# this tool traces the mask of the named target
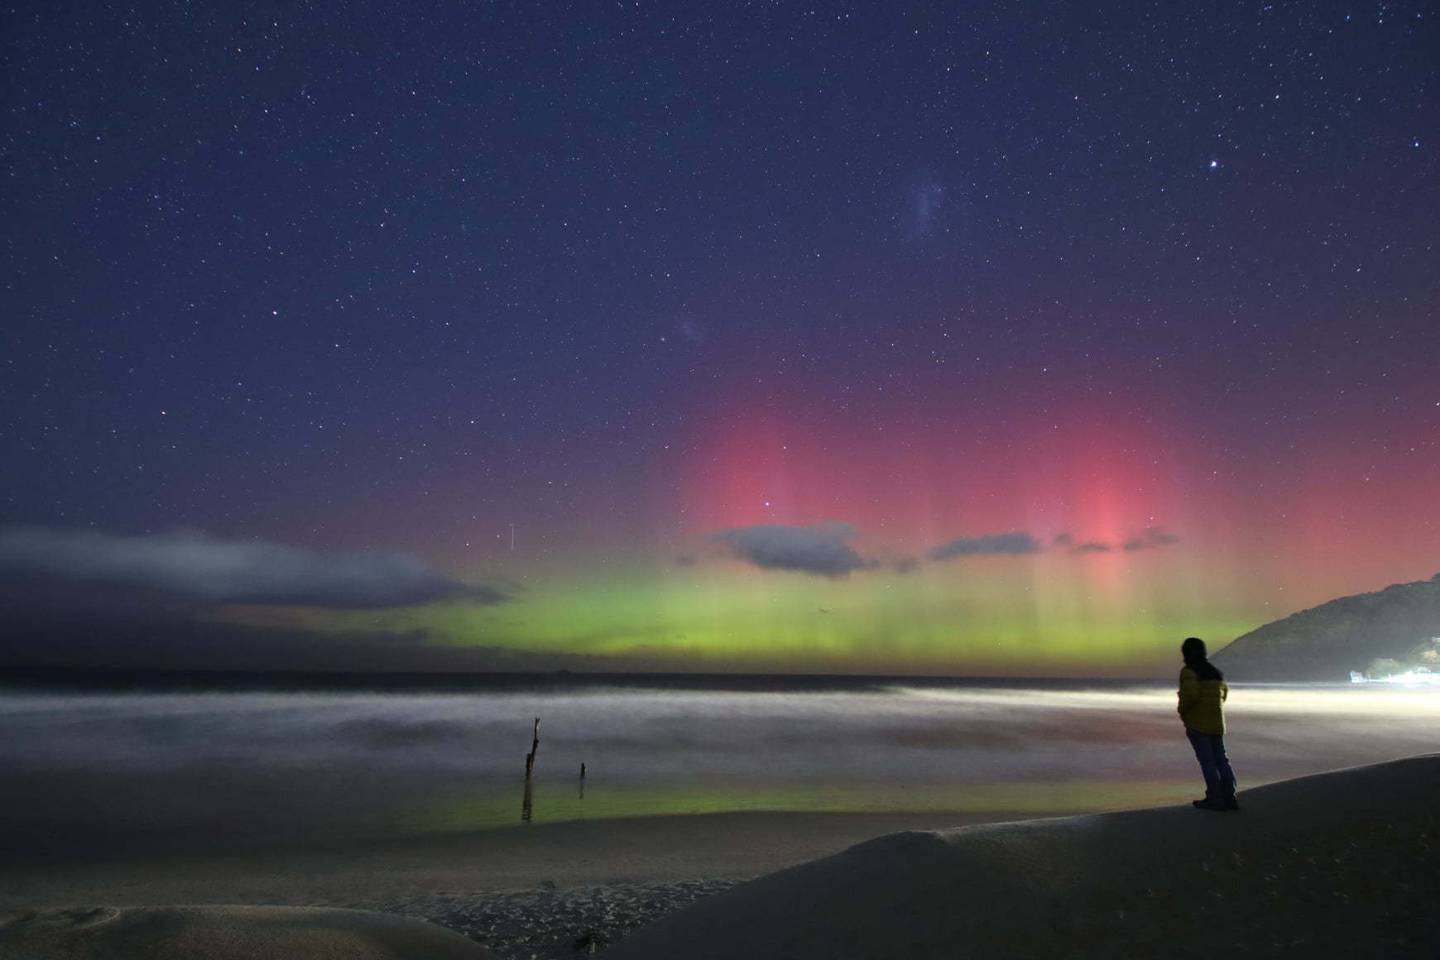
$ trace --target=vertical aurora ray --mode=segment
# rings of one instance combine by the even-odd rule
[[[548,534],[558,547],[539,556],[500,549],[497,555],[521,584],[510,602],[491,608],[451,605],[364,615],[304,614],[308,627],[424,632],[434,643],[572,659],[582,669],[633,669],[1002,674],[1151,674],[1173,660],[1176,639],[1194,633],[1222,643],[1260,623],[1343,591],[1376,586],[1359,575],[1378,553],[1370,538],[1345,529],[1362,506],[1380,530],[1395,532],[1406,521],[1404,508],[1359,500],[1356,481],[1327,477],[1317,464],[1309,485],[1287,471],[1262,481],[1283,488],[1287,510],[1258,509],[1253,493],[1257,472],[1223,475],[1223,441],[1166,413],[1163,404],[1084,399],[1015,411],[999,422],[982,422],[934,403],[879,411],[873,423],[839,419],[806,402],[727,403],[719,413],[697,418],[678,472],[658,473],[643,522],[621,521],[615,509],[596,507],[608,523],[583,537]],[[839,576],[756,568],[715,539],[718,531],[757,525],[808,526],[832,521],[854,525],[853,549],[872,566]],[[1034,553],[934,560],[933,551],[952,538],[1027,532],[1039,546]],[[1433,573],[1434,530],[1404,553],[1417,578]],[[1400,502],[1417,502],[1426,474],[1382,477]],[[1327,539],[1356,551],[1349,565],[1324,556]],[[485,567],[463,572],[482,579]]]

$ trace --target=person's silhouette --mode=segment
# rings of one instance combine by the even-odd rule
[[[1208,661],[1205,644],[1200,638],[1190,637],[1183,642],[1181,649],[1184,666],[1179,674],[1178,711],[1204,776],[1206,787],[1206,798],[1192,802],[1200,809],[1232,811],[1240,809],[1236,797],[1236,780],[1226,753],[1224,742],[1225,725],[1222,705],[1228,697],[1228,689],[1221,671]]]

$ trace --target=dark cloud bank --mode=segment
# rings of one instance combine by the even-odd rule
[[[329,674],[495,672],[614,669],[614,665],[582,654],[557,656],[492,646],[463,646],[439,642],[425,631],[319,631],[281,623],[254,625],[213,619],[207,606],[131,589],[65,583],[51,579],[0,582],[0,675],[21,680],[34,671],[59,671],[66,675],[100,675],[135,670],[148,683],[153,673],[253,673],[280,677],[310,672]]]
[[[505,589],[456,581],[409,554],[378,552],[321,552],[261,541],[226,541],[194,533],[124,536],[101,532],[14,527],[0,529],[0,665],[95,670],[130,668],[173,670],[383,670],[524,669],[541,667],[541,661],[498,649],[439,647],[420,631],[317,631],[281,621],[262,626],[219,619],[218,605],[275,605],[332,609],[373,610],[450,599],[494,606],[509,597]]]
[[[101,532],[18,527],[0,530],[0,572],[157,591],[209,603],[290,605],[348,609],[373,609],[447,600],[492,604],[503,602],[508,595],[490,586],[466,584],[438,572],[418,558],[407,554],[359,551],[326,553],[261,541],[226,541],[188,532],[123,537]]]

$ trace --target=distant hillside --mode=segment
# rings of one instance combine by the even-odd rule
[[[1213,657],[1233,680],[1344,681],[1352,670],[1364,671],[1374,661],[1384,659],[1411,662],[1426,649],[1434,649],[1430,639],[1440,637],[1440,573],[1429,580],[1393,585],[1378,592],[1342,597],[1270,623],[1239,637]]]

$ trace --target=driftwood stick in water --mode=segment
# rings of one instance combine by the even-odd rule
[[[538,735],[539,718],[535,718],[532,733],[532,746],[530,752],[526,755],[525,772],[525,776],[526,780],[530,780],[532,776],[536,753],[538,749],[539,738]]]

